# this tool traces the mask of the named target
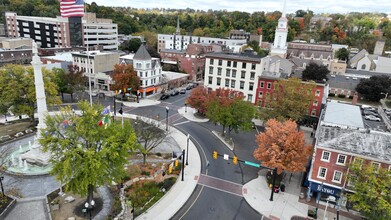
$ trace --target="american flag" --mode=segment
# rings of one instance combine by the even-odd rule
[[[84,0],[61,0],[60,4],[60,8],[61,16],[64,17],[79,17],[84,16]]]

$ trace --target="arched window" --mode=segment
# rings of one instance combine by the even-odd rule
[[[361,68],[363,70],[367,69],[366,68],[366,64],[363,64]]]

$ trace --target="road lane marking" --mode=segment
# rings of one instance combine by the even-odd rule
[[[183,124],[191,122],[189,121],[183,121],[185,122],[182,122],[178,123],[172,125],[174,126],[180,125]]]

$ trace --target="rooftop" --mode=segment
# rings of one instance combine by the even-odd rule
[[[387,163],[391,162],[391,133],[360,129],[344,129],[337,127],[321,125],[319,129],[317,137],[317,146],[347,152],[361,156],[372,158],[374,160],[380,160]]]
[[[360,107],[355,105],[336,102],[337,101],[331,101],[327,103],[327,104],[324,115],[322,119],[322,124],[336,126],[336,127],[340,126],[350,128],[348,127],[359,128],[365,128],[364,126],[363,119],[362,119]]]
[[[215,53],[210,53],[206,54],[206,57],[213,58],[217,58],[228,59],[237,60],[254,62],[258,62],[260,63],[263,56],[256,55],[249,53],[227,53],[217,52]]]

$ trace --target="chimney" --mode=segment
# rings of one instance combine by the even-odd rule
[[[353,96],[352,103],[353,105],[357,105],[358,99],[358,95],[355,93]]]

